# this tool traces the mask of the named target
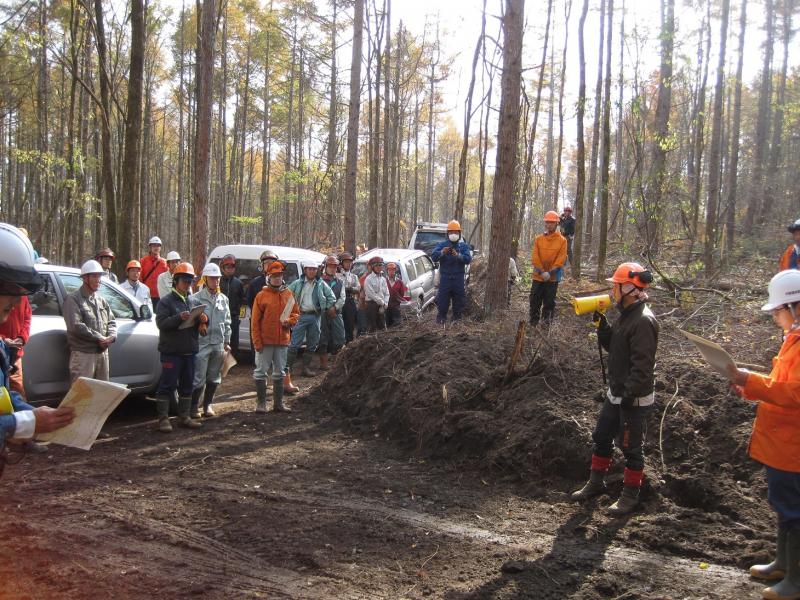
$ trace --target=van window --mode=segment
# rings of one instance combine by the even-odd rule
[[[438,243],[448,240],[446,231],[441,231],[437,232],[431,231],[418,231],[416,233],[414,245],[414,249],[422,250],[427,254],[431,254]]]
[[[408,282],[411,282],[417,279],[418,276],[416,270],[413,260],[405,260],[404,265],[408,278]]]
[[[427,256],[420,256],[414,259],[414,261],[418,276],[433,270],[432,264],[430,260]]]
[[[50,274],[44,273],[40,273],[44,283],[42,287],[36,293],[29,297],[33,315],[40,316],[56,316],[61,315],[61,312],[55,290],[54,283]]]

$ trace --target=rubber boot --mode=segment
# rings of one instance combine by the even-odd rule
[[[787,529],[783,526],[779,525],[777,535],[777,543],[776,556],[774,560],[768,564],[760,564],[751,566],[749,570],[751,577],[767,581],[778,581],[784,578],[786,566],[786,541]]]
[[[315,377],[316,373],[310,369],[311,362],[313,357],[310,352],[306,352],[303,356],[302,363],[302,370],[301,374],[305,377]]]
[[[778,583],[763,590],[762,593],[763,598],[769,600],[800,600],[800,529],[791,529],[786,532],[785,547],[786,572],[784,578]]]
[[[256,385],[257,399],[257,403],[255,411],[257,413],[267,413],[267,384],[266,380],[260,379],[255,380]]]
[[[190,396],[181,396],[179,399],[179,406],[178,425],[185,428],[196,429],[202,427],[202,424],[198,421],[193,420],[190,416],[190,412],[192,397]]]
[[[604,480],[605,476],[610,468],[612,461],[611,457],[603,457],[593,454],[591,464],[590,477],[586,484],[570,496],[573,501],[581,501],[586,500],[606,492],[606,488]]]
[[[192,419],[199,419],[200,417],[199,405],[200,397],[202,396],[204,387],[194,388],[192,392],[191,402],[191,406],[190,415]]]
[[[284,383],[282,379],[277,379],[273,381],[273,411],[275,412],[290,413],[291,409],[285,406],[283,401],[284,393]]]
[[[169,419],[169,411],[171,398],[171,394],[169,395],[158,396],[156,400],[158,421],[158,429],[160,432],[167,433],[172,432],[173,429]]]
[[[287,369],[284,376],[283,380],[284,386],[284,393],[287,395],[295,395],[300,391],[298,387],[293,385],[292,383],[290,371]]]
[[[211,382],[207,382],[205,388],[203,403],[203,417],[210,418],[216,416],[212,406],[215,394],[219,385],[218,383]]]
[[[638,500],[640,489],[638,486],[624,485],[620,496],[618,500],[608,507],[607,512],[614,516],[624,515],[632,511],[638,504]]]
[[[586,484],[579,490],[576,491],[571,494],[571,499],[574,501],[583,501],[605,493],[607,490],[604,480],[606,473],[605,471],[590,470],[590,477]]]
[[[328,366],[329,358],[327,351],[319,354],[319,371],[325,372],[329,370],[329,364]]]

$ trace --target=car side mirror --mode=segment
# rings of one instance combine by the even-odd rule
[[[149,320],[152,316],[152,311],[149,305],[143,304],[140,308],[140,316],[141,320]]]

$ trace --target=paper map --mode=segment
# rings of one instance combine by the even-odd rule
[[[732,357],[719,345],[709,340],[683,330],[678,330],[694,344],[712,368],[723,375],[727,375],[727,370],[730,365],[737,366]]]
[[[223,378],[226,377],[230,369],[238,363],[231,352],[225,352],[223,358],[222,366],[221,371],[221,375]]]
[[[71,424],[54,432],[37,435],[37,440],[50,442],[85,450],[89,450],[95,441],[109,415],[130,392],[127,386],[83,377],[79,377],[73,384],[59,406],[70,406],[74,408],[76,417]]]

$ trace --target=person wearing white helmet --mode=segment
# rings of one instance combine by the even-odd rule
[[[793,242],[789,245],[781,257],[780,266],[780,270],[782,271],[790,269],[800,269],[800,219],[798,219],[786,228],[793,235]]]
[[[728,374],[734,391],[744,398],[757,403],[756,416],[749,446],[750,457],[765,465],[769,503],[778,515],[776,558],[770,563],[750,566],[751,577],[777,583],[761,591],[764,599],[800,599],[800,269],[783,270],[773,277],[768,287],[769,301],[761,307],[762,311],[771,313],[774,322],[784,333],[784,340],[769,376],[730,366]]]
[[[290,365],[297,356],[301,345],[305,342],[306,350],[303,356],[303,365],[302,376],[312,377],[316,374],[310,369],[312,354],[316,352],[320,337],[320,317],[323,312],[335,307],[336,299],[330,287],[319,277],[318,266],[314,260],[303,260],[301,264],[303,271],[303,275],[289,285],[289,289],[293,294],[300,311],[300,316],[297,324],[293,327],[288,352],[288,361]]]
[[[72,382],[81,376],[108,381],[109,377],[109,358],[108,347],[116,341],[116,323],[114,315],[108,303],[98,292],[104,271],[101,265],[96,260],[88,260],[82,266],[80,271],[83,285],[65,299],[63,313],[66,324],[68,345],[70,349],[69,369]]]
[[[167,270],[159,274],[156,284],[160,297],[165,297],[169,295],[173,286],[173,274],[176,268],[181,262],[182,259],[177,251],[170,251],[166,257],[166,262]]]
[[[54,431],[71,423],[74,417],[74,409],[65,407],[56,409],[48,407],[35,408],[25,403],[19,394],[11,389],[9,378],[10,366],[7,345],[0,339],[0,477],[6,464],[7,451],[5,446],[7,439],[21,440],[31,439],[35,433],[46,433]],[[26,236],[15,227],[0,222],[0,324],[4,323],[21,298],[35,293],[42,286],[42,280],[34,268],[34,251]]]
[[[154,311],[157,307],[158,302],[162,295],[159,290],[158,283],[158,279],[161,274],[168,270],[167,263],[160,255],[162,244],[161,239],[157,236],[152,236],[148,243],[148,254],[140,259],[142,271],[140,281],[146,285],[149,289]],[[171,284],[164,295],[168,295],[171,288]]]
[[[195,358],[195,367],[191,405],[191,418],[200,418],[199,406],[201,395],[203,399],[203,417],[209,418],[215,416],[212,404],[217,389],[221,382],[221,371],[225,352],[230,352],[231,326],[231,317],[228,298],[220,291],[220,281],[222,274],[219,266],[213,263],[207,263],[202,271],[201,276],[205,278],[205,286],[191,297],[195,303],[204,305],[208,322],[200,325],[198,353]]]

